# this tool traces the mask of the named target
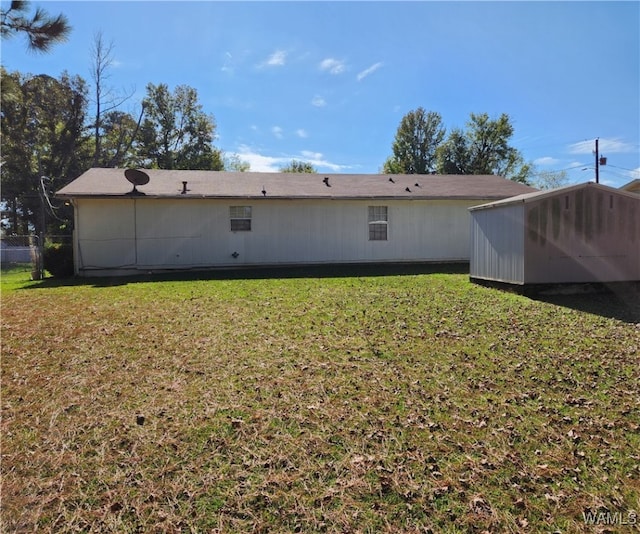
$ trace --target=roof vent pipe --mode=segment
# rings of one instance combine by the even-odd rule
[[[183,188],[181,194],[186,194],[188,190],[187,187],[187,181],[182,181]]]

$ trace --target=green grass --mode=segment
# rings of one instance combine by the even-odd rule
[[[470,284],[466,273],[409,268],[381,271],[371,269],[256,271],[212,275],[194,274],[180,281],[166,277],[28,282],[29,273],[2,273],[2,531],[169,532],[594,532],[605,529],[584,524],[584,510],[630,513],[640,510],[640,315],[638,292],[554,297],[538,300]]]

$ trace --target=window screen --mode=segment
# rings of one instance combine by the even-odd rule
[[[368,206],[369,240],[383,241],[387,241],[388,219],[387,206]]]
[[[251,231],[252,214],[252,210],[251,206],[230,206],[230,227],[231,231]]]

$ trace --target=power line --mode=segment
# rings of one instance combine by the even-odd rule
[[[532,176],[536,176],[553,173],[558,173],[570,170],[579,169],[583,168],[588,164],[582,164],[574,166],[563,169],[557,170],[541,171],[537,173],[532,174]]]
[[[609,164],[606,165],[609,167],[613,167],[619,169],[628,171],[633,172],[638,172],[638,169],[630,169],[617,166]]]

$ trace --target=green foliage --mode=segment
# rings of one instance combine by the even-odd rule
[[[525,184],[530,174],[530,166],[525,164],[519,151],[508,144],[514,131],[508,115],[503,113],[498,119],[490,119],[488,114],[476,114],[472,113],[468,122],[466,131],[455,129],[451,131],[446,141],[437,149],[437,171],[442,174],[499,175]]]
[[[233,154],[224,156],[224,170],[229,171],[242,172],[246,172],[250,171],[250,163],[246,161],[241,160],[238,154]]]
[[[0,121],[2,158],[3,162],[0,172],[2,189],[1,196],[8,208],[7,232],[19,234],[39,233],[41,229],[41,177],[46,176],[49,190],[56,190],[78,176],[88,168],[90,160],[90,150],[85,129],[87,87],[85,82],[79,77],[64,73],[57,79],[46,75],[24,76],[17,72],[9,73],[2,68],[1,72],[2,92],[2,115]],[[59,212],[58,217],[63,218]]]
[[[469,154],[466,137],[463,131],[456,128],[451,131],[446,141],[437,148],[437,171],[442,174],[465,174],[470,167]]]
[[[44,248],[43,261],[44,269],[48,271],[53,277],[61,278],[73,276],[74,272],[73,251],[73,247],[71,243],[46,243]]]
[[[221,152],[213,146],[216,125],[213,116],[203,112],[195,89],[185,85],[179,85],[172,94],[166,84],[155,85],[147,84],[147,96],[144,101],[145,117],[140,132],[140,154],[146,166],[163,169],[224,170],[224,164]]]
[[[393,155],[384,163],[383,172],[387,174],[426,174],[432,172],[435,168],[436,150],[444,138],[445,132],[440,114],[433,112],[427,112],[420,106],[419,108],[406,114],[402,119],[396,133],[392,147]]]
[[[25,16],[31,2],[13,0],[8,9],[0,9],[0,33],[3,38],[9,38],[19,33],[23,34],[27,37],[29,51],[48,52],[54,44],[66,41],[71,31],[71,27],[66,17],[61,14],[56,17],[51,17],[42,8],[37,8],[32,18],[28,18]]]
[[[101,117],[100,126],[100,152],[97,165],[103,167],[119,167],[124,168],[142,166],[142,159],[138,156],[141,146],[138,138],[139,124],[129,113],[114,110],[106,113]]]
[[[317,173],[317,169],[309,162],[299,161],[294,159],[287,165],[280,168],[279,171],[283,173]]]
[[[392,146],[393,154],[383,164],[383,172],[389,174],[423,174],[435,172],[442,174],[497,175],[526,184],[531,173],[530,165],[525,164],[520,152],[508,144],[514,131],[508,115],[503,114],[497,119],[490,119],[487,114],[471,114],[465,130],[454,128],[445,139],[446,132],[439,114],[434,112],[426,112],[422,107],[403,116]]]

